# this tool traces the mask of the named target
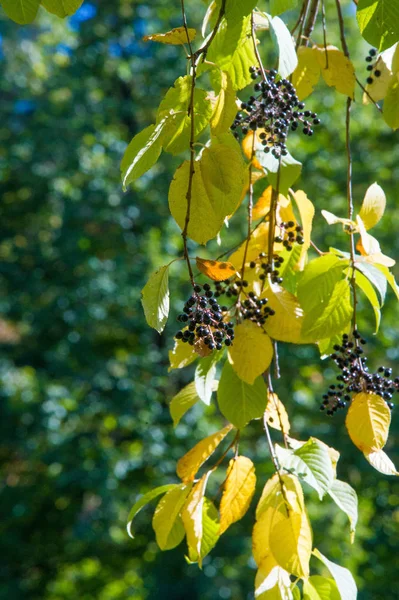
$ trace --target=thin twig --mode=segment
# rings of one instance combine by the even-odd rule
[[[290,32],[292,37],[298,27],[301,23],[303,19],[305,7],[305,1],[302,5],[300,13],[298,18],[294,26],[293,27]]]
[[[309,8],[309,12],[304,29],[303,38],[308,41],[314,28],[318,13],[320,0],[312,0]]]
[[[325,51],[326,66],[325,67],[327,70],[329,67],[329,63],[327,47],[327,32],[326,19],[325,4],[325,0],[322,0],[322,19],[323,39],[323,43]]]
[[[310,2],[312,0],[304,0],[303,9],[303,16],[300,24],[300,28],[297,36],[296,45],[296,50],[298,50],[298,48],[301,44],[302,38],[302,34],[304,26],[307,20],[307,18]]]

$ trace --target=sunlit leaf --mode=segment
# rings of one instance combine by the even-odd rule
[[[351,321],[353,310],[351,303],[350,280],[344,279],[335,284],[330,296],[322,298],[320,305],[309,311],[304,306],[304,316],[302,328],[302,336],[310,341],[316,341],[343,331]]]
[[[391,460],[383,450],[371,452],[365,452],[364,456],[373,467],[380,472],[386,475],[399,475],[399,473],[396,468],[394,464]]]
[[[202,560],[200,556],[201,552],[201,548],[204,530],[203,523],[203,516],[204,498],[206,487],[211,471],[208,471],[193,487],[183,507],[181,515],[186,534],[188,547],[193,554],[198,557],[199,564],[201,564]]]
[[[388,269],[385,267],[380,268],[364,261],[360,260],[356,260],[355,265],[356,269],[362,273],[369,281],[377,291],[379,295],[380,299],[380,303],[381,307],[384,303],[387,289],[387,279],[384,272],[380,272],[384,269],[389,273]]]
[[[256,479],[255,468],[252,462],[249,458],[242,456],[238,456],[230,461],[227,471],[227,475],[220,504],[220,535],[233,523],[239,520],[244,516],[248,509],[255,491]]]
[[[341,600],[341,596],[334,580],[329,578],[323,577],[318,575],[314,575],[304,581],[303,592],[303,600]]]
[[[392,59],[398,44],[396,44],[380,54],[377,59],[375,65],[375,70],[377,70],[381,73],[379,77],[372,77],[372,83],[367,83],[365,87],[365,91],[363,95],[363,104],[367,105],[373,101],[377,102],[385,98],[388,88],[392,78]]]
[[[219,515],[217,510],[212,501],[205,497],[204,498],[202,513],[202,536],[199,553],[195,551],[190,545],[189,548],[189,558],[190,562],[198,562],[201,564],[202,560],[214,547],[220,536],[220,530]]]
[[[83,3],[83,0],[41,0],[41,4],[47,11],[56,15],[62,18],[69,16],[75,13]]]
[[[355,445],[363,452],[368,453],[380,450],[384,447],[388,437],[389,429],[391,418],[391,413],[385,401],[377,394],[361,392],[355,395],[352,400],[347,415],[345,423],[350,437]]]
[[[262,297],[268,299],[267,306],[274,310],[275,314],[269,317],[266,321],[264,328],[272,339],[293,343],[301,343],[301,335],[303,320],[303,311],[296,297],[278,284],[271,283],[262,294]]]
[[[133,506],[128,517],[127,532],[132,539],[134,535],[132,527],[132,523],[134,518],[141,510],[145,506],[151,501],[156,498],[160,495],[170,491],[179,487],[179,484],[166,484],[168,485],[161,486],[149,491],[140,498]]]
[[[298,60],[293,39],[289,30],[282,19],[277,16],[270,19],[270,31],[279,56],[278,65],[278,72],[282,78],[287,78],[290,74],[294,72],[298,64]]]
[[[370,229],[376,225],[380,220],[384,213],[386,205],[386,199],[385,194],[381,187],[376,183],[374,183],[367,189],[359,215],[364,223],[366,230]]]
[[[193,480],[198,471],[201,466],[213,453],[233,427],[230,424],[222,429],[208,436],[199,442],[187,453],[178,461],[176,471],[178,476],[185,482]]]
[[[362,291],[365,295],[369,301],[373,309],[375,316],[376,324],[376,328],[375,333],[379,332],[378,331],[381,319],[380,303],[376,292],[367,277],[363,275],[360,271],[356,270],[355,274],[355,278],[356,284]]]
[[[253,220],[256,220],[265,217],[269,213],[271,201],[272,201],[273,189],[270,184],[264,191],[259,198],[253,208],[252,216]],[[286,206],[290,204],[290,201],[286,197],[281,194],[279,194],[277,201],[277,207]]]
[[[200,400],[200,399],[197,393],[195,382],[191,382],[176,394],[172,399],[169,406],[170,413],[172,418],[174,427],[176,427],[186,412]]]
[[[394,276],[389,270],[386,266],[380,265],[375,265],[378,269],[384,276],[386,280],[389,284],[394,292],[398,300],[399,300],[399,287],[396,281]]]
[[[262,416],[266,406],[267,398],[267,390],[266,385],[262,377],[258,377],[252,386],[245,382],[236,374],[233,368],[227,360],[222,371],[221,378],[219,384],[217,397],[220,410],[225,418],[238,428],[241,429],[251,420]]]
[[[226,4],[225,15],[227,21],[233,25],[242,20],[242,18],[250,14],[257,4],[257,0],[227,0]],[[221,5],[222,0],[217,0],[219,5]]]
[[[356,584],[352,575],[349,570],[334,563],[325,557],[318,549],[313,549],[313,555],[316,556],[327,567],[334,579],[339,591],[342,600],[357,600],[357,591]]]
[[[399,113],[398,109],[399,101],[399,73],[397,73],[391,78],[384,101],[383,111],[383,115],[384,119],[388,126],[395,130],[399,128]]]
[[[278,397],[276,393],[268,392],[268,400],[266,408],[265,417],[269,426],[273,428],[283,432],[284,435],[288,435],[290,430],[290,426],[289,419],[287,412],[284,405]]]
[[[296,90],[297,96],[301,101],[311,94],[320,77],[320,66],[317,54],[312,48],[305,46],[300,46],[297,51],[298,60],[298,64],[292,76],[292,82]]]
[[[236,97],[229,74],[224,71],[219,71],[220,81],[220,86],[218,90],[218,94],[215,98],[212,115],[210,122],[211,130],[214,135],[219,135],[229,130],[237,112]]]
[[[258,600],[293,600],[293,595],[291,591],[291,580],[288,572],[278,566],[273,556],[269,555],[259,566],[255,580],[255,598]]]
[[[140,177],[152,167],[157,162],[162,150],[162,134],[165,121],[162,121],[158,126],[151,125],[136,135],[130,143],[126,150],[121,163],[121,173],[123,186],[126,191],[128,185]]]
[[[269,366],[273,357],[273,347],[269,336],[265,333],[261,327],[249,320],[245,320],[235,327],[235,337],[233,345],[229,349],[229,358],[234,370],[241,379],[248,384],[252,385],[257,377],[264,373]]]
[[[153,41],[162,43],[166,44],[177,45],[185,44],[194,40],[196,35],[196,30],[191,28],[185,29],[185,27],[178,27],[164,33],[156,33],[149,35],[143,36],[143,41]],[[188,34],[188,40],[187,37],[187,32]]]
[[[288,10],[290,10],[296,7],[298,3],[298,0],[271,0],[270,3],[270,12],[273,17],[282,13]]]
[[[301,257],[298,265],[300,270],[304,269],[307,252],[311,243],[311,236],[312,226],[315,210],[313,203],[308,198],[306,193],[301,190],[297,190],[293,195],[295,201],[297,205],[303,229],[303,238],[304,242],[302,246]]]
[[[262,146],[256,150],[256,157],[259,163],[265,171],[270,184],[282,194],[286,195],[289,189],[301,174],[302,164],[294,159],[289,152],[284,156],[279,159],[273,156],[271,153],[265,154]],[[280,169],[280,175],[278,176],[279,167]]]
[[[247,263],[253,260],[256,260],[261,252],[267,251],[269,227],[269,223],[265,222],[260,224],[254,231],[251,236],[249,244],[246,252],[246,242],[241,245],[238,250],[233,253],[230,257],[230,261],[238,271],[241,270],[244,256],[245,253],[246,259]]]
[[[358,500],[356,492],[348,483],[335,479],[328,492],[330,496],[341,510],[346,513],[350,521],[351,541],[353,542],[358,516]]]
[[[199,257],[196,257],[196,263],[198,270],[209,278],[215,281],[222,281],[236,274],[236,268],[228,261],[223,262],[214,260],[203,259]]]
[[[174,369],[178,369],[183,368],[191,363],[198,358],[198,354],[195,352],[194,347],[187,343],[183,343],[182,340],[175,340],[175,342],[173,350],[169,351],[169,360],[170,364],[169,371]]]
[[[352,62],[339,49],[333,46],[327,46],[328,62],[328,67],[326,67],[326,51],[324,47],[319,46],[314,48],[321,70],[323,78],[327,85],[335,87],[337,91],[349,97],[353,98],[356,81],[355,71]]]
[[[342,225],[346,225],[350,227],[355,227],[355,223],[351,220],[346,218],[341,218],[328,211],[323,209],[321,213],[329,225],[341,223]]]
[[[205,357],[200,360],[195,371],[195,385],[198,396],[206,405],[210,404],[212,392],[214,388],[214,382],[216,371],[217,362],[221,359],[224,353],[224,350],[219,350],[211,353],[210,357]]]
[[[166,493],[159,501],[153,516],[152,523],[153,528],[156,535],[156,540],[158,545],[161,550],[168,550],[177,546],[183,540],[185,533],[184,528],[180,517],[180,513],[188,495],[192,487],[192,484],[177,486]]]
[[[142,303],[146,319],[149,326],[154,328],[161,334],[166,324],[169,312],[169,291],[168,282],[169,264],[160,268],[153,274],[150,277],[142,291]]]

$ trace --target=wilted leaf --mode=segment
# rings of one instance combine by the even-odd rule
[[[243,456],[238,456],[230,461],[227,471],[227,477],[224,485],[224,489],[220,505],[220,535],[233,523],[239,520],[244,516],[248,509],[255,491],[256,479],[255,468],[251,460]]]
[[[222,429],[208,436],[199,442],[187,453],[178,461],[176,471],[178,476],[185,482],[193,480],[198,471],[201,466],[213,453],[233,427],[230,424]]]
[[[164,33],[158,33],[147,35],[143,37],[143,41],[153,41],[162,43],[166,44],[177,45],[185,44],[194,40],[196,35],[196,30],[189,27],[186,33],[185,27],[178,27]],[[187,33],[188,31],[188,40],[187,37]]]
[[[234,275],[235,275],[236,271],[235,267],[229,262],[222,262],[220,261],[203,259],[199,257],[196,257],[196,263],[198,270],[209,278],[215,281],[222,281],[229,278]]]
[[[388,437],[389,429],[391,418],[391,413],[385,401],[377,394],[361,392],[355,395],[352,400],[346,418],[346,426],[350,437],[353,443],[363,452],[368,453],[380,450],[384,447]]]
[[[245,320],[235,327],[235,337],[233,345],[229,349],[229,359],[235,371],[240,378],[248,384],[252,385],[257,377],[264,373],[269,366],[273,357],[273,347],[269,336],[265,333],[261,327],[249,320]]]
[[[229,420],[233,425],[240,429],[244,427],[251,420],[262,416],[266,406],[267,396],[267,390],[266,385],[262,377],[258,377],[252,386],[245,382],[237,375],[227,360],[222,371],[221,378],[219,384],[217,397],[220,410],[225,418]]]

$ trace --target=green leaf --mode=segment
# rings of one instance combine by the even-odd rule
[[[202,534],[201,545],[199,554],[191,547],[189,547],[189,560],[193,563],[203,559],[213,548],[216,544],[220,536],[219,533],[220,529],[219,514],[213,502],[207,498],[204,498],[202,513]]]
[[[304,308],[305,317],[303,321],[302,330],[303,336],[310,341],[316,341],[335,334],[344,330],[350,322],[352,316],[353,310],[351,303],[350,285],[349,280],[344,279],[336,283],[330,295],[322,297],[320,305],[309,311]]]
[[[384,100],[383,111],[383,115],[384,119],[388,126],[395,130],[399,128],[399,112],[398,108],[399,104],[399,82],[398,73],[392,77],[392,78],[388,88],[387,93]]]
[[[356,269],[362,273],[370,282],[374,286],[378,292],[380,297],[380,307],[384,304],[387,288],[387,279],[384,273],[380,271],[385,268],[388,273],[390,271],[385,267],[381,267],[381,269],[365,261],[356,260],[355,265]]]
[[[127,531],[130,537],[134,539],[134,534],[132,528],[132,523],[134,518],[141,510],[145,506],[151,501],[156,498],[160,495],[178,487],[182,484],[168,484],[163,486],[160,486],[150,491],[140,498],[133,506],[129,514],[128,518]]]
[[[222,357],[224,353],[224,349],[217,352],[213,352],[210,356],[202,358],[198,364],[195,373],[195,387],[198,396],[203,403],[209,406],[211,401],[212,392],[214,388],[214,382],[216,371],[217,363]]]
[[[399,0],[359,0],[357,10],[357,19],[361,33],[365,40],[382,51],[390,47],[399,40]]]
[[[1,0],[1,5],[7,16],[17,23],[22,25],[30,23],[35,19],[40,4],[40,0]]]
[[[204,244],[218,234],[226,217],[234,212],[240,202],[246,170],[238,144],[234,146],[223,143],[218,143],[218,139],[214,138],[211,146],[205,148],[199,160],[195,161],[191,192],[190,217],[188,228],[188,237],[200,244]],[[185,224],[187,209],[187,195],[190,173],[190,161],[185,161],[177,170],[169,190],[169,205],[172,215],[182,230]]]
[[[349,570],[334,563],[326,558],[318,549],[313,549],[313,555],[315,556],[328,568],[336,583],[342,600],[356,600],[357,596],[357,588],[353,577]]]
[[[71,15],[75,13],[83,3],[83,0],[41,0],[41,3],[46,10],[51,13],[56,15],[61,18],[64,18]]]
[[[174,427],[176,427],[186,412],[199,401],[199,397],[197,393],[196,386],[195,382],[191,382],[176,394],[172,399],[169,406],[170,413],[172,418]]]
[[[238,377],[238,376],[227,360],[222,371],[218,389],[218,402],[220,410],[225,418],[238,428],[243,428],[247,423],[253,419],[261,417],[266,407],[267,399],[267,389],[264,381],[262,377],[258,377],[255,381],[253,385],[246,383]]]
[[[150,277],[142,291],[142,303],[144,310],[146,320],[149,326],[161,333],[165,327],[169,312],[169,299],[168,276],[169,264],[160,268],[154,273]]]
[[[189,148],[191,129],[191,115],[188,115],[191,95],[191,88],[192,80],[191,76],[177,78],[173,87],[168,90],[158,109],[156,124],[159,125],[164,122],[163,149],[172,154],[178,154]],[[194,137],[197,138],[207,125],[212,115],[212,104],[206,91],[195,86],[194,97]]]
[[[343,512],[348,516],[350,522],[351,538],[353,542],[358,516],[358,499],[355,490],[347,483],[336,479],[328,492],[332,499]]]
[[[323,577],[318,575],[315,575],[304,581],[303,592],[303,600],[341,600],[341,596],[334,580],[330,578]]]
[[[168,550],[174,548],[181,542],[185,535],[184,527],[180,515],[182,509],[188,495],[192,487],[192,483],[178,486],[168,491],[161,499],[158,503],[153,516],[152,523],[153,529],[156,535],[156,540],[158,545],[161,550]]]
[[[307,483],[316,490],[321,500],[329,490],[333,484],[334,478],[334,473],[329,453],[327,447],[314,438],[310,438],[309,440],[294,452],[280,447],[276,444],[276,452],[281,466],[289,470],[293,470],[296,475],[299,476]]]
[[[128,185],[140,177],[152,167],[157,162],[162,150],[162,140],[161,136],[165,122],[163,121],[157,126],[151,125],[136,135],[129,144],[126,150],[121,163],[121,171],[123,187],[125,191]]]
[[[381,265],[377,265],[377,268],[384,276],[394,292],[398,300],[399,300],[399,287],[396,281],[394,276],[389,270],[386,266]]]
[[[369,301],[373,309],[375,316],[376,324],[376,328],[375,333],[378,332],[381,319],[380,303],[377,295],[371,283],[360,271],[356,270],[355,278],[356,284],[362,291],[366,297]]]
[[[199,356],[195,351],[194,347],[187,343],[185,343],[181,340],[177,339],[175,342],[173,350],[169,351],[169,358],[170,366],[168,370],[169,371],[186,367],[198,358]]]
[[[253,82],[249,69],[252,65],[257,64],[251,32],[251,21],[250,17],[246,17],[241,21],[228,24],[226,20],[222,20],[219,30],[212,42],[207,55],[208,62],[214,63],[223,71],[227,72],[231,79],[232,85],[235,90],[240,90]],[[204,65],[203,69],[210,68]]]
[[[294,42],[290,32],[285,24],[280,17],[277,16],[269,19],[272,38],[278,52],[279,57],[278,68],[278,72],[282,78],[287,78],[290,74],[294,72],[298,64],[298,60]]]
[[[290,153],[288,152],[286,156],[282,156],[280,160],[274,157],[271,153],[265,154],[263,150],[263,146],[260,146],[255,153],[257,159],[264,169],[270,183],[273,187],[275,189],[279,188],[279,192],[284,195],[287,195],[289,189],[301,174],[302,164],[294,159]],[[280,162],[281,162],[280,175],[278,179],[278,171]],[[279,178],[279,186],[276,185]]]
[[[273,17],[280,14],[288,10],[290,10],[296,7],[298,3],[298,0],[271,0],[270,3],[270,10],[271,14]]]
[[[215,85],[217,96],[214,103],[212,115],[210,123],[212,134],[216,136],[230,131],[231,125],[235,118],[237,112],[236,97],[232,84],[230,76],[227,72],[214,69],[213,81]]]
[[[242,18],[250,14],[252,10],[256,7],[257,0],[227,0],[226,4],[225,13],[225,17],[228,22],[234,25],[238,22],[242,22]],[[221,5],[221,0],[218,0],[218,5]]]

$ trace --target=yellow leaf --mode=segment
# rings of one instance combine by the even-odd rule
[[[246,172],[238,144],[236,149],[232,146],[225,143],[218,143],[215,137],[211,145],[204,150],[199,160],[195,161],[191,190],[190,217],[188,228],[188,236],[199,244],[204,244],[218,234],[227,216],[232,214],[238,206]],[[187,195],[190,176],[190,162],[186,161],[177,169],[169,190],[169,205],[172,215],[181,229],[184,230],[187,212]]]
[[[305,265],[306,257],[311,241],[312,224],[315,212],[314,205],[308,198],[305,192],[298,190],[293,195],[298,208],[303,229],[303,235],[304,243],[301,250],[301,255],[298,266],[299,270],[303,270]]]
[[[242,140],[242,147],[244,154],[249,161],[252,156],[252,164],[257,170],[258,168],[261,172],[263,168],[262,166],[255,156],[255,151],[260,143],[259,135],[261,131],[257,129],[255,141],[254,143],[254,132],[250,131]]]
[[[233,523],[239,520],[244,516],[248,509],[255,491],[256,479],[255,468],[251,460],[243,456],[239,456],[230,461],[227,472],[227,477],[224,485],[224,489],[220,505],[220,535]]]
[[[270,184],[264,191],[258,200],[253,208],[252,215],[253,221],[264,217],[269,213],[273,190],[272,186]],[[279,194],[278,201],[278,206],[287,207],[291,202],[281,194]],[[282,220],[289,220],[291,219],[286,219],[282,218]]]
[[[387,267],[391,267],[395,264],[395,260],[383,254],[381,251],[380,245],[377,239],[372,236],[367,232],[360,215],[357,215],[356,219],[361,239],[357,244],[356,248],[365,258],[367,262],[383,265]]]
[[[290,510],[289,512],[273,524],[270,533],[270,548],[273,555],[280,567],[297,577],[304,578],[309,577],[309,563],[312,550],[312,532],[309,520],[305,511],[297,512]]]
[[[179,45],[188,43],[187,33],[184,27],[179,27],[171,30],[165,33],[157,33],[149,35],[143,37],[143,41],[153,41],[162,43],[167,44],[175,45]],[[196,30],[189,27],[188,32],[189,42],[193,41],[196,35]]]
[[[322,75],[327,85],[331,87],[335,87],[337,91],[354,99],[354,94],[356,79],[354,68],[352,62],[336,47],[330,45],[327,46],[328,60],[328,68],[326,68],[325,47],[314,47],[313,50],[316,54],[321,70]]]
[[[249,243],[246,255],[246,264],[253,260],[256,260],[261,252],[267,251],[269,227],[269,223],[265,222],[260,224],[253,232]],[[230,257],[230,261],[239,272],[242,266],[246,243],[245,241]]]
[[[346,417],[346,426],[350,437],[353,443],[364,453],[376,452],[384,447],[387,440],[391,418],[391,413],[385,401],[379,395],[362,392],[355,395],[353,398]]]
[[[171,549],[178,545],[184,536],[184,529],[180,519],[180,513],[188,495],[192,487],[192,484],[176,487],[168,492],[162,497],[157,506],[153,516],[152,525],[156,535],[156,540],[158,545],[161,550],[166,550]]]
[[[249,320],[246,320],[235,327],[235,337],[233,345],[229,349],[229,358],[234,370],[240,378],[248,384],[252,385],[257,377],[264,373],[269,366],[273,357],[273,347],[269,337],[261,327]]]
[[[284,435],[288,435],[290,430],[290,425],[288,415],[284,405],[275,393],[269,392],[268,395],[268,402],[266,408],[265,416],[267,420],[268,425],[278,430],[283,432]]]
[[[366,192],[361,209],[359,213],[360,218],[361,218],[366,230],[368,230],[375,226],[380,220],[384,213],[386,205],[386,199],[385,194],[381,187],[377,183],[373,183]]]
[[[178,476],[185,482],[193,480],[197,472],[201,466],[213,453],[218,446],[223,440],[233,427],[230,423],[229,425],[202,440],[198,443],[178,461],[176,471]]]
[[[255,598],[258,600],[292,600],[291,585],[290,574],[279,566],[273,556],[269,555],[259,566],[255,580]]]
[[[219,261],[203,259],[199,257],[196,257],[196,263],[198,270],[209,278],[215,281],[222,281],[229,278],[234,275],[236,271],[233,265],[229,262],[219,262]]]
[[[297,96],[301,101],[311,94],[320,77],[320,66],[317,55],[313,50],[314,49],[304,46],[300,46],[297,51],[298,59],[298,64],[292,76],[292,82],[296,90]],[[325,61],[323,67],[325,67]]]
[[[373,452],[363,453],[368,462],[377,470],[382,473],[386,475],[393,475],[397,476],[399,473],[396,468],[394,464],[391,460],[383,450]]]
[[[181,516],[186,534],[188,547],[191,548],[194,553],[200,557],[201,551],[201,544],[203,536],[203,512],[204,498],[207,482],[212,471],[209,471],[195,484],[190,493],[182,510]],[[201,560],[199,557],[199,565]]]
[[[366,105],[371,103],[370,96],[375,103],[385,98],[392,79],[392,61],[395,49],[399,46],[395,45],[380,54],[375,64],[375,69],[380,71],[381,75],[378,77],[372,77],[373,81],[372,83],[365,86],[367,93],[363,94],[362,102]]]
[[[169,356],[170,366],[168,370],[178,369],[183,368],[188,365],[192,363],[197,357],[193,347],[187,343],[184,343],[180,340],[175,340],[175,344],[173,350],[169,351]]]
[[[229,74],[224,71],[220,71],[220,87],[219,94],[217,95],[213,104],[213,112],[210,122],[211,130],[214,135],[218,135],[229,130],[237,112],[236,97]]]
[[[278,284],[270,284],[267,289],[263,292],[262,297],[268,299],[268,306],[275,311],[275,314],[269,317],[266,321],[264,327],[269,336],[273,339],[290,343],[302,344],[301,337],[301,331],[303,319],[303,311],[296,297]]]

